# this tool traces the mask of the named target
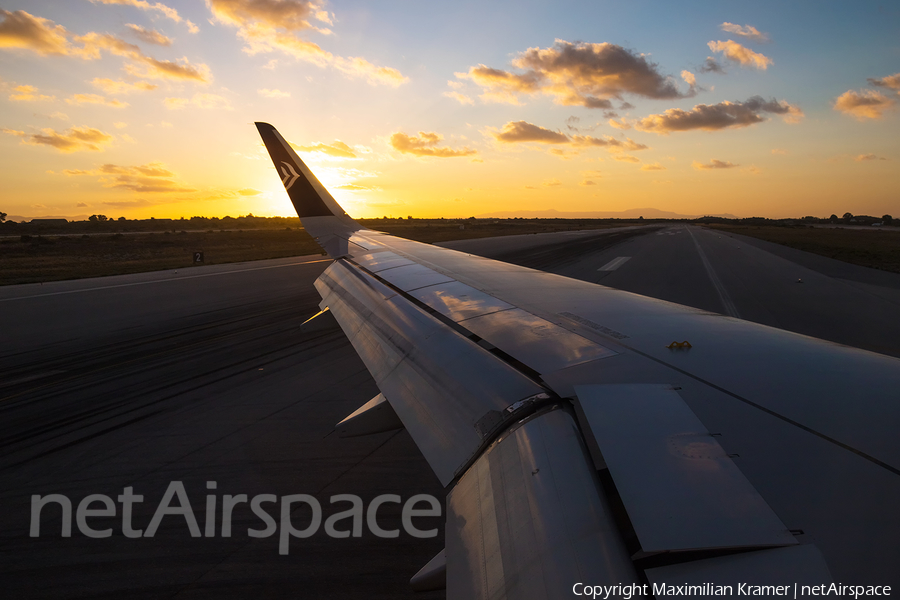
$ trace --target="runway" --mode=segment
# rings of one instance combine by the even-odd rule
[[[254,539],[245,532],[263,524],[245,505],[234,510],[233,537],[192,537],[184,517],[167,515],[153,538],[122,536],[122,516],[90,518],[94,529],[113,528],[113,536],[95,540],[79,533],[73,519],[73,537],[62,538],[58,506],[47,507],[39,537],[29,537],[31,495],[63,494],[76,504],[91,493],[117,498],[128,485],[146,500],[134,506],[134,527],[146,528],[171,481],[183,482],[202,531],[206,495],[309,494],[327,508],[333,494],[356,494],[367,504],[379,494],[430,494],[443,501],[444,491],[405,431],[343,440],[331,434],[334,424],[379,392],[340,330],[300,331],[299,325],[318,310],[319,298],[311,283],[331,262],[312,256],[88,280],[0,288],[0,365],[0,572],[7,597],[50,598],[241,598],[253,595],[268,598],[441,598],[443,593],[412,594],[406,583],[443,545],[442,518],[422,517],[420,528],[438,527],[437,538],[379,538],[365,528],[362,537],[334,539],[323,532],[290,542],[290,554],[280,556],[278,536]],[[445,244],[467,252],[494,256],[599,283],[900,356],[900,276],[854,267],[740,237],[681,225],[608,232],[568,232]],[[400,505],[384,504],[378,514],[383,529],[401,528]],[[300,510],[293,515],[298,523],[308,516]]]
[[[220,504],[223,494],[310,494],[327,510],[332,494],[357,494],[367,503],[378,494],[430,494],[443,500],[443,490],[405,431],[344,440],[330,434],[335,423],[379,392],[339,329],[302,334],[297,327],[319,308],[312,282],[330,262],[316,256],[120,277],[0,289],[0,306],[10,326],[3,329],[0,389],[0,572],[6,598],[245,598],[412,597],[407,579],[444,546],[441,539],[379,538],[366,531],[361,538],[333,539],[321,532],[310,538],[292,540],[289,556],[278,555],[278,536],[254,540],[245,531],[263,525],[246,507],[234,509],[233,537],[193,538],[182,516],[165,517],[154,538],[128,539],[122,535],[121,517],[90,519],[93,529],[114,528],[113,537],[92,540],[75,530],[70,538],[60,538],[59,507],[48,507],[39,538],[29,538],[30,495],[63,494],[76,504],[89,494],[120,495],[127,485],[146,500],[133,511],[134,528],[146,527],[170,482],[182,480],[202,530],[207,481],[215,481]],[[400,506],[385,503],[379,512],[379,525],[386,530],[400,527]],[[420,528],[440,527],[441,518],[421,518]]]
[[[462,251],[522,265],[739,318],[851,346],[900,357],[900,275],[857,266],[756,239],[693,226],[676,225],[653,229],[644,235],[623,235],[614,231],[588,237],[572,238],[572,234],[548,234],[519,236],[494,243],[488,240],[465,240],[440,244]],[[579,239],[576,252],[564,253],[564,249],[574,245],[569,239]],[[628,259],[606,271],[606,266],[620,258]],[[619,235],[625,239],[607,239]]]

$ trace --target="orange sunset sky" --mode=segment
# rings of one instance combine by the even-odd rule
[[[0,9],[0,137],[1,210],[16,220],[50,216],[81,218],[94,214],[129,218],[292,214],[292,208],[252,123],[263,120],[275,125],[352,216],[464,217],[484,214],[523,215],[549,209],[575,214],[650,208],[686,215],[720,214],[783,217],[900,213],[900,4],[893,2],[740,3],[718,2],[461,2],[256,0],[153,1],[137,0],[11,0]]]

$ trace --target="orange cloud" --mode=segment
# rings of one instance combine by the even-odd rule
[[[492,134],[498,141],[506,143],[513,143],[534,142],[548,144],[568,144],[570,141],[567,135],[557,132],[523,121],[509,122],[504,125],[501,132]]]
[[[144,81],[139,81],[133,83],[119,80],[118,82],[107,78],[96,78],[91,81],[91,84],[109,94],[126,94],[141,91],[152,91],[158,88],[158,86]]]
[[[67,37],[68,32],[64,27],[57,25],[50,20],[34,16],[22,10],[11,12],[0,9],[0,16],[4,17],[0,25],[0,48],[21,48],[30,50],[42,55],[64,55],[70,52],[69,43]]]
[[[762,54],[753,51],[732,40],[725,41],[709,41],[708,45],[712,52],[722,52],[726,58],[743,66],[751,66],[761,70],[766,70],[769,65],[774,63],[772,60]]]
[[[444,96],[457,100],[461,104],[467,104],[471,105],[475,103],[471,98],[459,92],[453,91],[443,92]]]
[[[270,98],[287,98],[291,96],[290,92],[284,92],[277,89],[264,89],[266,88],[258,90],[259,95]]]
[[[330,66],[352,77],[363,77],[372,85],[382,84],[396,87],[408,81],[398,70],[388,67],[380,67],[361,57],[345,57],[335,56],[318,45],[298,37],[297,32],[309,29],[330,34],[330,30],[320,28],[313,25],[311,19],[330,24],[332,20],[327,11],[322,10],[318,3],[305,0],[207,0],[207,4],[218,21],[238,28],[238,36],[246,42],[245,52],[252,54],[280,51],[320,66]]]
[[[722,30],[744,38],[753,41],[764,43],[769,41],[769,37],[754,27],[750,25],[741,26],[727,22],[723,22],[720,26]]]
[[[178,63],[166,60],[159,60],[144,54],[138,47],[110,34],[88,33],[82,36],[75,36],[71,39],[83,46],[73,48],[68,38],[69,34],[64,27],[56,25],[51,21],[31,15],[24,11],[11,12],[0,10],[3,20],[0,24],[0,48],[24,48],[42,55],[57,55],[76,56],[86,60],[99,59],[104,51],[133,61],[145,69],[142,73],[137,65],[126,65],[127,70],[142,77],[193,80],[204,82],[210,81],[211,76],[207,65],[192,65],[184,58]]]
[[[861,120],[882,118],[886,112],[894,106],[894,100],[875,90],[863,90],[859,92],[849,90],[836,99],[834,103],[834,109]]]
[[[149,30],[135,24],[125,24],[137,38],[147,43],[163,46],[171,46],[173,40],[156,30]]]
[[[637,163],[641,162],[639,158],[629,155],[621,155],[615,157],[615,160],[625,162]]]
[[[708,163],[702,163],[695,161],[691,164],[696,170],[701,170],[726,169],[738,167],[740,165],[725,161],[713,159]]]
[[[636,129],[665,135],[677,131],[702,130],[712,131],[724,129],[744,127],[767,120],[759,113],[769,113],[781,115],[788,122],[795,122],[804,116],[799,108],[784,101],[766,100],[759,96],[755,96],[744,102],[723,102],[713,105],[695,105],[689,112],[682,109],[668,109],[662,114],[654,114],[639,120],[635,125]]]
[[[358,158],[351,147],[341,141],[335,140],[334,144],[327,144],[321,143],[304,146],[299,146],[291,144],[296,150],[303,152],[317,152],[339,158]]]
[[[900,90],[900,73],[898,73],[882,78],[867,78],[870,84],[880,87],[885,87],[897,90]]]
[[[74,127],[64,132],[58,132],[50,128],[42,129],[40,134],[26,134],[25,132],[3,129],[2,132],[23,138],[22,143],[33,145],[46,145],[66,153],[81,151],[101,151],[103,147],[113,141],[114,137],[97,129],[86,127]]]
[[[666,170],[666,167],[662,166],[658,162],[656,163],[642,165],[641,170],[650,171],[657,171]]]
[[[445,147],[438,147],[437,144],[444,138],[440,135],[432,132],[419,132],[418,137],[411,137],[401,132],[398,132],[391,135],[390,141],[393,148],[401,152],[412,154],[418,156],[451,157],[470,156],[478,153],[466,147],[460,150],[455,150]]]
[[[142,0],[91,0],[94,4],[99,3],[107,5],[119,5],[130,6],[147,11],[155,11],[160,13],[177,23],[181,23],[182,19],[177,10],[173,8],[158,2],[152,3]],[[200,30],[196,25],[189,20],[184,20],[192,34]]]
[[[167,109],[176,110],[181,109],[191,105],[203,109],[215,109],[234,110],[228,99],[215,94],[205,93],[197,93],[191,98],[165,98],[164,103]]]
[[[29,85],[21,85],[14,88],[12,94],[10,94],[9,99],[15,101],[45,101],[54,99],[56,97],[40,94],[38,89],[36,87]]]
[[[874,154],[863,154],[856,156],[854,160],[858,162],[871,161],[879,160],[882,161],[887,160],[886,158],[877,156]]]
[[[648,149],[646,145],[638,143],[627,137],[624,141],[608,136],[598,137],[583,135],[569,135],[551,130],[523,121],[507,122],[499,132],[490,132],[496,140],[503,143],[535,143],[557,145],[568,145],[575,148],[602,147],[613,153],[621,152],[627,150],[632,151]],[[561,156],[566,155],[565,151],[555,148],[551,152]]]
[[[327,13],[321,14],[319,3],[302,0],[207,0],[207,4],[216,19],[222,22],[241,27],[250,23],[259,23],[273,29],[284,29],[290,31],[296,31],[313,28],[310,22],[310,16],[326,23]]]
[[[66,99],[66,103],[73,105],[94,104],[98,104],[116,108],[123,108],[129,106],[128,104],[115,99],[108,99],[97,94],[76,94]]]
[[[197,190],[178,181],[174,173],[164,167],[162,163],[154,162],[143,165],[133,166],[126,166],[111,164],[105,164],[94,170],[64,170],[63,173],[68,176],[79,176],[86,175],[98,177],[104,187],[128,189],[140,193],[155,193],[192,192]],[[240,190],[238,194],[247,195],[244,190]]]
[[[672,78],[660,74],[656,64],[649,62],[646,57],[611,43],[573,43],[558,39],[551,48],[531,48],[519,54],[512,62],[513,67],[524,70],[522,74],[480,65],[470,68],[467,73],[456,73],[457,77],[471,80],[485,89],[481,99],[519,104],[518,95],[542,93],[551,96],[557,104],[607,109],[612,108],[611,98],[621,99],[622,95],[627,93],[649,98],[668,99],[693,96],[697,91],[689,84],[688,92],[681,92]]]

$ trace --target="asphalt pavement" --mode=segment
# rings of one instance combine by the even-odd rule
[[[419,529],[438,528],[437,537],[420,539],[403,531],[401,503],[389,502],[378,507],[378,526],[400,532],[396,538],[379,537],[366,525],[357,537],[336,538],[321,527],[310,537],[288,539],[288,554],[279,554],[280,535],[253,537],[266,523],[244,502],[233,509],[231,537],[223,536],[221,518],[206,537],[206,504],[212,496],[219,516],[226,497],[270,495],[277,501],[260,506],[277,521],[283,496],[308,494],[322,507],[322,521],[347,507],[332,502],[333,495],[358,495],[366,508],[381,494],[393,494],[403,502],[419,493],[443,500],[444,492],[405,430],[345,440],[333,434],[333,425],[379,392],[342,332],[330,324],[308,331],[299,325],[318,310],[319,297],[311,284],[330,262],[314,256],[84,280],[0,288],[0,447],[0,578],[6,598],[248,598],[441,598],[442,592],[413,595],[406,581],[443,546],[443,517],[418,517]],[[900,277],[701,228],[677,225],[596,232],[567,232],[445,244],[467,252],[501,258],[582,279],[900,357]],[[181,482],[199,529],[195,537],[186,514],[164,515],[153,537],[125,537],[120,494],[142,495],[144,501],[133,505],[132,528],[146,531],[172,482]],[[78,503],[97,493],[115,501],[116,516],[90,516],[87,522],[94,530],[113,529],[110,538],[88,538],[76,521]],[[64,538],[61,506],[52,503],[42,509],[39,535],[30,537],[32,496],[63,495],[72,503],[72,536]],[[295,529],[314,520],[307,503],[297,502],[288,512]],[[175,491],[167,506],[175,513],[186,505]],[[102,499],[88,508],[103,509]]]

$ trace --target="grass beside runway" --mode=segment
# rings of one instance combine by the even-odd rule
[[[726,232],[739,234],[775,243],[849,263],[896,273],[900,273],[900,231],[893,229],[876,228],[864,229],[825,228],[804,226],[796,227],[720,225],[716,224],[708,227]]]
[[[321,249],[303,229],[295,228],[265,229],[107,233],[75,234],[25,234],[0,239],[0,285],[44,282],[192,267],[194,252],[203,252],[204,264],[218,264],[288,257],[321,253]],[[627,221],[616,222],[592,220],[484,220],[467,221],[376,219],[361,221],[368,227],[409,239],[429,243],[452,240],[584,229],[599,229],[634,224]]]

